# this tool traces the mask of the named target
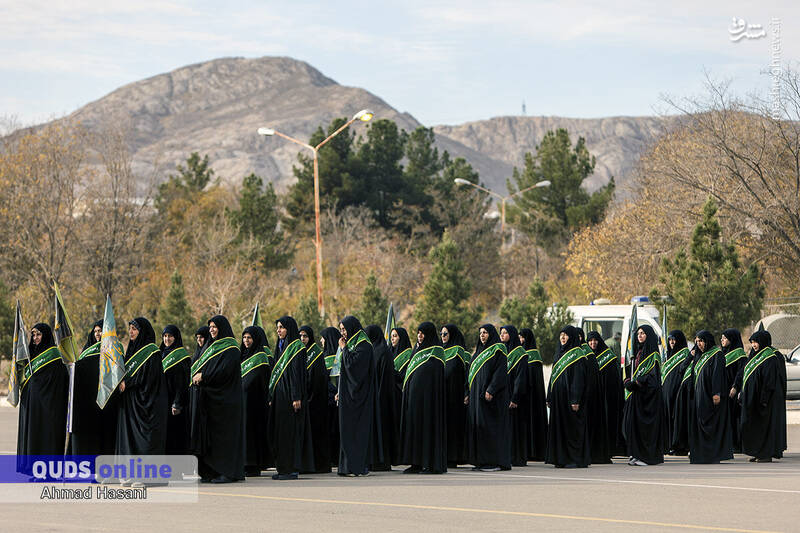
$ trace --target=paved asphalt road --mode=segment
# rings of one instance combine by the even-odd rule
[[[723,465],[689,465],[685,458],[668,459],[666,464],[653,467],[631,467],[624,464],[593,466],[587,469],[563,470],[537,463],[508,472],[475,473],[464,467],[440,476],[403,475],[398,471],[374,474],[364,478],[343,478],[333,475],[305,476],[297,482],[277,482],[265,477],[227,485],[201,485],[199,503],[186,504],[49,502],[0,505],[0,531],[16,532],[29,531],[212,531],[216,532],[263,531],[401,531],[405,533],[425,531],[640,531],[800,531],[800,425],[789,426],[789,451],[782,461],[770,464],[749,463],[742,455]],[[0,453],[12,453],[15,449],[17,410],[3,407],[0,411]]]

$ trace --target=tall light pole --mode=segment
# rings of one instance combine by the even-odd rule
[[[318,159],[318,152],[325,144],[356,121],[367,122],[373,118],[373,112],[367,108],[355,114],[351,119],[315,146],[306,143],[268,127],[260,127],[257,134],[265,136],[278,136],[307,148],[313,152],[314,196],[315,228],[316,269],[317,285],[317,302],[320,315],[324,317],[323,284],[322,279],[323,275],[322,262],[322,244],[320,226],[319,170]]]
[[[454,182],[459,185],[468,185],[487,193],[499,199],[501,203],[501,226],[502,250],[505,251],[506,245],[505,231],[506,219],[506,205],[507,201],[515,196],[535,188],[547,187],[551,185],[550,180],[544,180],[524,189],[522,189],[510,195],[503,196],[477,184],[461,178],[455,178]],[[505,268],[503,268],[502,282],[502,297],[505,298],[506,294],[506,277]]]

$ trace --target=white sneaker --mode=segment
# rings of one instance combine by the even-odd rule
[[[629,465],[633,466],[635,461],[634,457],[630,456],[627,462],[628,466]]]
[[[631,465],[638,466],[648,466],[648,464],[640,460],[636,459],[634,459],[634,460],[631,464]]]
[[[138,482],[133,482],[130,484],[131,488],[143,488],[145,487],[144,483],[140,482],[136,481]]]

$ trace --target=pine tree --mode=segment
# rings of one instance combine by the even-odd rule
[[[315,338],[318,341],[320,332],[323,328],[325,323],[324,317],[320,316],[316,295],[311,295],[301,297],[295,317],[299,326],[308,325],[314,330]]]
[[[170,287],[162,302],[158,312],[158,319],[159,323],[162,327],[171,324],[175,325],[179,328],[187,346],[191,345],[187,339],[192,340],[196,325],[196,321],[193,315],[192,310],[186,298],[183,284],[182,277],[177,270],[172,273]]]
[[[765,291],[761,275],[756,264],[744,268],[733,245],[721,242],[721,226],[716,216],[717,206],[713,199],[709,198],[704,205],[702,219],[694,229],[689,246],[689,254],[682,248],[673,261],[665,257],[660,268],[660,279],[664,289],[654,288],[651,292],[651,298],[658,298],[660,294],[668,295],[675,304],[668,306],[668,316],[671,324],[691,335],[701,329],[706,329],[717,335],[727,328],[743,329],[746,325],[759,318]]]
[[[458,246],[450,236],[449,231],[445,231],[439,244],[431,250],[428,256],[433,265],[432,271],[424,286],[423,292],[416,305],[415,318],[419,321],[432,321],[438,328],[447,323],[454,323],[465,332],[473,331],[478,325],[478,321],[482,313],[481,309],[468,306],[467,301],[471,295],[471,284],[465,274],[465,264],[459,257]]]
[[[384,327],[388,306],[388,301],[377,285],[377,279],[374,272],[370,272],[366,280],[366,285],[362,294],[361,305],[357,315],[363,326],[375,324]]]

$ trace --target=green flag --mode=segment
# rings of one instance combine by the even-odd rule
[[[628,366],[633,364],[631,358],[633,350],[633,341],[635,337],[638,326],[637,305],[633,303],[632,307],[629,328],[627,343],[625,353],[625,359],[623,367],[623,380],[626,376],[626,369]]]
[[[124,377],[126,371],[123,348],[116,334],[116,326],[110,296],[107,295],[102,331],[98,388],[96,402],[100,408],[104,408],[113,392]]]
[[[254,309],[251,326],[255,326],[260,327],[263,329],[263,325],[260,313],[259,304],[258,302],[257,302]]]
[[[80,352],[77,349],[74,337],[74,331],[69,318],[65,310],[58,287],[57,283],[54,283],[55,297],[55,318],[54,337],[55,343],[59,348],[65,363],[74,363],[77,359]]]
[[[667,337],[668,333],[667,326],[667,307],[666,302],[663,307],[662,319],[661,326],[662,333],[661,338],[661,360],[662,366],[665,361],[667,356]]]
[[[25,375],[25,369],[30,363],[30,358],[29,347],[27,341],[28,334],[23,321],[21,313],[21,304],[17,299],[12,348],[12,363],[9,375],[9,391],[7,400],[14,407],[18,406],[21,383]]]
[[[393,309],[393,305],[390,301],[390,305],[388,311],[386,323],[384,330],[384,335],[386,340],[388,341],[390,336],[391,330],[395,328],[396,326],[395,318]]]

